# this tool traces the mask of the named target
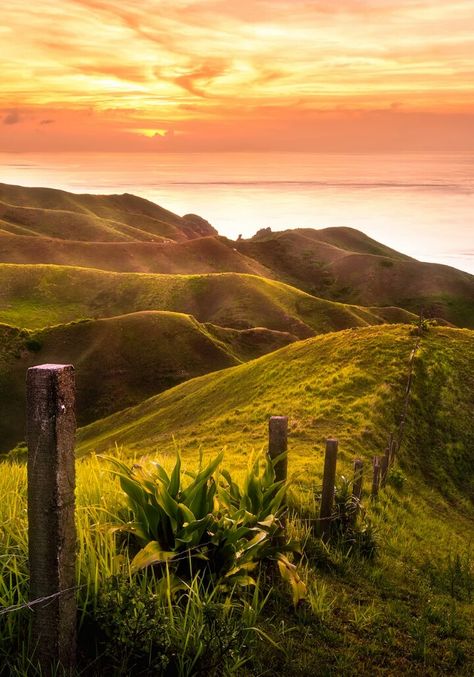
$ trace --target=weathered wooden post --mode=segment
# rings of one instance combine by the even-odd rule
[[[323,481],[319,520],[319,529],[321,537],[324,541],[328,537],[331,529],[331,521],[334,498],[338,443],[337,439],[329,438],[326,442],[325,458],[323,476]]]
[[[353,507],[352,522],[355,523],[360,507],[362,493],[363,479],[363,461],[360,459],[355,459],[354,464],[353,489],[352,487],[352,499]]]
[[[390,447],[386,447],[385,454],[381,457],[380,462],[380,486],[385,487],[388,475],[390,460]]]
[[[32,640],[35,652],[34,658],[40,665],[43,675],[51,675],[58,665],[67,673],[72,673],[75,665],[76,641],[75,558],[76,539],[74,514],[75,502],[75,474],[74,441],[76,428],[74,370],[72,365],[45,364],[28,369],[27,376],[28,505],[29,566],[30,574],[30,601],[35,602],[32,608]]]
[[[397,444],[397,439],[394,437],[392,437],[390,447],[390,466],[391,468],[394,464],[397,452],[398,447]]]
[[[378,495],[380,483],[380,460],[378,456],[373,457],[373,476],[372,489],[371,494],[372,498],[376,498]]]
[[[287,451],[288,421],[288,417],[284,416],[272,416],[269,420],[269,434],[268,455],[273,460],[282,454]],[[278,481],[286,480],[288,471],[288,459],[286,455],[275,464],[275,480]]]

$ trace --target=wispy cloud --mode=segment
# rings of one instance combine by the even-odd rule
[[[208,121],[236,139],[244,120],[247,139],[261,133],[260,120],[278,118],[281,123],[297,128],[301,119],[324,112],[345,112],[345,121],[355,114],[369,116],[372,111],[388,110],[407,120],[408,113],[446,115],[445,120],[474,112],[474,99],[472,55],[474,51],[474,3],[470,0],[436,3],[426,0],[241,0],[136,0],[131,4],[112,0],[48,0],[25,7],[23,0],[10,0],[2,9],[0,107],[5,111],[2,123],[13,128],[42,127],[41,144],[46,137],[45,109],[49,109],[58,130],[78,115],[96,114],[95,120],[119,135],[130,129],[173,129],[187,132],[172,142],[193,144],[196,134],[209,134]],[[275,129],[275,144],[281,143],[281,134],[295,135]],[[17,111],[28,112],[28,120]],[[214,128],[213,140],[220,135]]]
[[[4,125],[14,125],[19,124],[22,120],[20,113],[16,110],[10,110],[5,116],[2,121]]]

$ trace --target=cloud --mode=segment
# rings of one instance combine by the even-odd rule
[[[22,118],[20,114],[17,110],[10,110],[3,119],[3,124],[6,125],[14,125],[18,124],[22,122]]]
[[[172,79],[172,81],[190,93],[202,97],[207,96],[206,87],[210,85],[214,79],[224,74],[227,69],[227,64],[223,61],[212,62],[204,63],[181,75]]]
[[[8,147],[18,144],[60,144],[85,134],[103,147],[117,143],[150,145],[150,137],[125,131],[175,129],[177,134],[166,142],[180,148],[198,138],[202,144],[228,146],[268,147],[302,147],[305,134],[315,148],[325,145],[311,125],[299,135],[299,126],[316,114],[333,118],[341,111],[345,117],[339,129],[355,128],[362,141],[371,144],[371,124],[359,128],[359,118],[370,121],[370,111],[391,111],[397,120],[408,120],[401,113],[438,113],[444,115],[443,139],[438,139],[438,128],[432,128],[432,147],[458,145],[458,131],[447,127],[456,123],[450,114],[473,113],[472,26],[474,11],[473,0],[458,0],[452,3],[434,3],[430,0],[292,0],[137,0],[133,3],[120,3],[115,0],[44,0],[24,13],[24,0],[9,0],[2,9],[2,24],[9,29],[0,40],[1,81],[0,86],[0,122]],[[388,125],[376,143],[393,146],[395,132]],[[419,146],[419,140],[408,131],[411,145]],[[45,131],[54,122],[54,135]],[[400,133],[397,142],[405,142]]]

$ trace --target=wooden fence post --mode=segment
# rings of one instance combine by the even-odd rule
[[[355,459],[354,464],[354,468],[353,487],[352,491],[353,513],[352,520],[355,524],[360,507],[362,493],[363,479],[363,461],[360,459]]]
[[[390,466],[391,468],[394,464],[397,452],[397,440],[394,436],[391,441],[390,448]]]
[[[75,668],[76,638],[75,559],[76,536],[74,516],[75,494],[75,474],[74,441],[76,424],[75,417],[75,400],[74,369],[72,365],[45,364],[27,369],[28,519],[30,585],[30,601],[35,603],[32,607],[32,640],[35,652],[34,659],[39,662],[43,674],[51,675],[58,665],[69,675]]]
[[[268,455],[272,460],[279,456],[283,453],[287,451],[288,417],[284,416],[272,416],[269,420],[269,434]],[[286,456],[275,464],[275,481],[282,481],[287,479],[288,467],[288,458]]]
[[[327,539],[331,529],[331,520],[334,498],[338,442],[336,439],[330,438],[326,440],[326,445],[321,502],[320,509],[320,534],[322,539]]]
[[[371,496],[374,498],[378,496],[379,489],[380,483],[380,460],[378,456],[373,457],[373,476],[372,489]]]
[[[390,447],[387,447],[384,456],[381,457],[380,462],[380,486],[385,487],[388,475],[390,459]]]

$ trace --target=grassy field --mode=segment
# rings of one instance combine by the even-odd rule
[[[369,480],[366,476],[363,502],[370,525],[370,539],[377,544],[375,558],[348,551],[336,542],[324,547],[311,530],[311,520],[316,514],[325,436],[332,434],[340,440],[338,475],[351,473],[353,456],[363,457],[368,471],[372,454],[382,452],[389,432],[393,432],[403,403],[409,356],[416,340],[409,326],[382,326],[335,333],[299,342],[249,363],[191,380],[139,406],[80,430],[77,492],[80,551],[78,566],[81,636],[87,646],[92,628],[97,639],[102,628],[93,619],[107,578],[129,564],[116,554],[113,536],[107,527],[125,503],[106,462],[96,457],[92,450],[112,449],[116,440],[122,448],[112,453],[142,464],[157,458],[168,468],[173,462],[176,444],[180,446],[186,468],[195,468],[200,445],[208,458],[226,443],[224,465],[240,476],[252,449],[264,447],[268,415],[285,413],[290,417],[289,466],[292,483],[287,531],[303,543],[303,556],[298,566],[309,590],[306,602],[294,609],[285,589],[267,572],[260,581],[262,594],[272,586],[272,593],[254,620],[260,631],[239,648],[239,656],[248,660],[235,674],[270,675],[276,670],[294,676],[377,674],[435,675],[451,673],[470,676],[474,667],[474,577],[472,543],[474,524],[472,469],[474,388],[472,381],[474,354],[471,331],[433,328],[424,335],[414,363],[414,380],[405,435],[393,479],[375,502],[368,500]],[[0,566],[2,570],[1,605],[21,602],[26,596],[25,469],[21,461],[9,460],[2,463]],[[26,612],[0,617],[1,650],[6,651],[25,633]],[[118,637],[114,651],[121,657],[125,649]],[[90,658],[85,651],[81,656],[84,666]],[[201,668],[214,675],[202,658]]]

